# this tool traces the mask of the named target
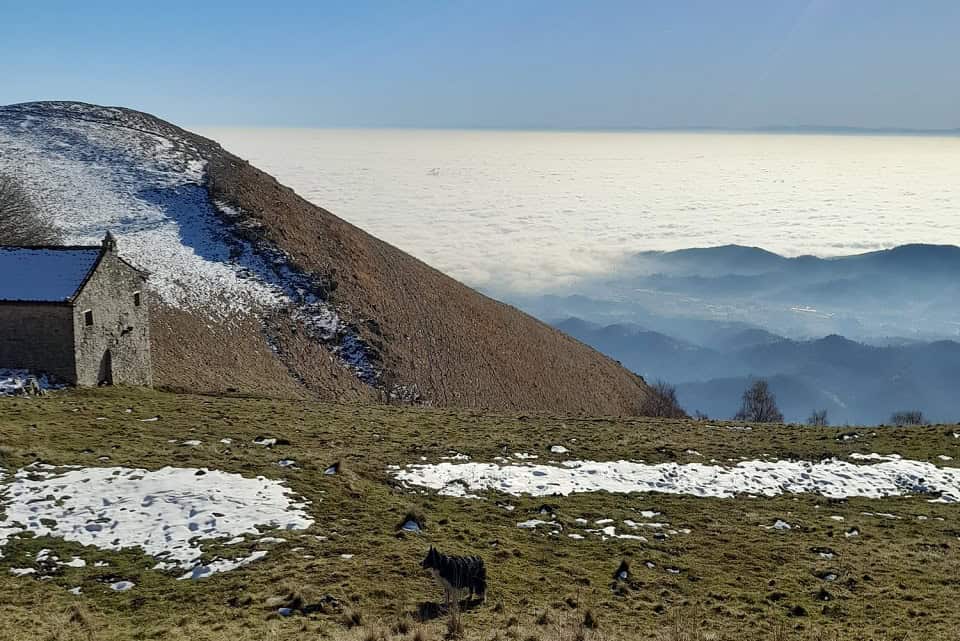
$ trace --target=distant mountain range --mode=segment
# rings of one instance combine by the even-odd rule
[[[688,338],[672,329],[677,323],[700,322],[737,324],[743,327],[758,327],[789,338],[809,338],[837,334],[868,343],[883,343],[892,337],[923,341],[960,338],[960,248],[950,245],[907,245],[891,249],[835,258],[807,256],[788,258],[759,248],[730,245],[720,247],[662,252],[641,252],[626,260],[615,274],[581,284],[578,295],[529,297],[514,302],[545,319],[575,316],[603,324],[629,322],[662,332],[660,326],[672,328],[666,333],[679,338]]]
[[[760,329],[733,329],[715,332],[700,345],[632,324],[600,325],[569,317],[555,326],[620,361],[649,380],[662,379],[677,385],[679,399],[688,412],[701,411],[714,418],[731,418],[738,408],[740,396],[753,377],[768,378],[787,421],[803,422],[813,409],[827,409],[833,424],[876,424],[886,422],[894,411],[917,408],[933,419],[955,421],[960,415],[960,401],[957,384],[960,379],[960,343],[949,341],[898,344],[880,347],[860,343],[835,335],[807,341],[791,340]]]
[[[731,418],[736,411],[741,393],[752,377],[768,377],[788,421],[804,421],[813,409],[827,409],[833,423],[882,423],[898,410],[919,409],[935,420],[960,419],[960,344],[960,246],[915,244],[841,257],[786,257],[758,248],[733,245],[672,251],[645,251],[628,258],[616,274],[582,284],[577,294],[514,298],[516,304],[619,361],[650,380],[662,379],[677,385],[679,399],[689,412],[700,411],[717,418]]]

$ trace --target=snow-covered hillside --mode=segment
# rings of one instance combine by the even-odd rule
[[[118,251],[126,260],[150,273],[150,285],[162,304],[221,321],[247,314],[262,316],[281,309],[303,324],[369,384],[375,382],[376,372],[334,309],[316,295],[310,277],[293,269],[288,256],[275,248],[241,238],[240,232],[248,222],[241,211],[212,201],[205,183],[206,153],[210,153],[182,131],[143,114],[122,109],[72,103],[31,103],[0,108],[0,171],[22,181],[64,234],[66,243],[97,245],[108,230],[118,238]]]
[[[123,111],[93,107],[82,109],[76,105],[8,107],[0,111],[0,171],[21,179],[63,231],[67,243],[97,245],[107,229],[120,238],[120,254],[152,275],[151,284],[164,303],[222,313],[278,303],[282,296],[278,288],[263,277],[268,270],[247,248],[230,242],[202,183],[205,162],[188,142],[145,131],[128,122]]]

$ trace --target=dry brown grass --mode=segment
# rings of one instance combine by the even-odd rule
[[[487,604],[465,607],[460,616],[462,639],[492,641],[634,639],[648,641],[954,641],[960,632],[956,505],[928,503],[928,496],[835,500],[813,495],[718,499],[660,494],[620,495],[601,493],[542,498],[484,494],[480,501],[417,493],[393,483],[387,465],[442,460],[453,449],[485,462],[505,452],[535,452],[544,464],[564,459],[550,452],[550,445],[567,442],[585,460],[642,459],[648,462],[843,457],[854,451],[897,452],[908,458],[936,461],[941,453],[960,458],[956,426],[843,430],[770,425],[747,431],[729,425],[676,420],[623,420],[493,416],[467,411],[176,395],[137,390],[102,389],[0,401],[0,455],[8,472],[40,460],[51,464],[118,465],[157,469],[164,466],[201,467],[280,479],[312,502],[308,509],[317,522],[311,532],[278,534],[289,539],[256,564],[198,582],[176,581],[176,574],[152,570],[155,560],[134,549],[110,552],[56,539],[12,538],[0,562],[0,638],[111,641],[141,638],[229,641],[380,637],[437,641],[447,635],[448,618],[434,609],[443,592],[418,566],[429,544],[453,554],[479,554],[486,559],[491,588]],[[538,515],[546,502],[564,532],[587,532],[575,519],[637,519],[639,510],[656,509],[659,519],[690,532],[644,542],[586,536],[581,541],[515,526]],[[67,568],[47,580],[11,576],[9,568],[29,566],[41,547],[87,559],[87,568]],[[397,533],[408,512],[422,512],[428,528],[420,534]],[[136,589],[116,594],[103,585],[106,574],[134,581]],[[278,608],[318,604],[328,597],[338,605],[282,617]],[[611,589],[611,576],[622,558],[630,562],[630,580]],[[259,435],[284,437],[290,444],[269,449],[251,443]],[[780,517],[796,526],[787,533],[764,529]],[[338,459],[342,473],[328,477],[322,471]],[[821,559],[817,546],[830,546],[836,558]],[[298,470],[277,466],[281,458],[298,460]],[[242,553],[211,543],[210,554]],[[862,530],[855,539],[843,536],[850,525]],[[202,441],[196,448],[179,445],[186,438]],[[897,520],[864,513],[895,512]],[[84,589],[80,598],[67,592],[76,585]],[[154,416],[161,420],[145,423],[135,419]]]

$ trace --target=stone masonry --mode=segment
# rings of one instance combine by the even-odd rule
[[[3,300],[3,289],[0,285],[0,368],[19,368],[48,373],[67,383],[84,386],[107,384],[152,385],[152,369],[150,353],[149,304],[146,275],[117,256],[115,240],[107,234],[91,267],[81,264],[86,273],[73,275],[80,284],[67,298],[60,300],[44,300],[43,283],[38,283],[36,300]],[[7,252],[21,252],[16,256],[26,262],[25,273],[29,273],[29,261],[40,252],[90,252],[98,247],[49,248],[0,248],[0,259]],[[65,278],[70,288],[70,275],[45,273],[40,269],[35,278]],[[30,298],[20,288],[19,298]]]

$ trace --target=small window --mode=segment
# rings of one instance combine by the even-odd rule
[[[93,314],[92,310],[87,310],[83,312],[84,316],[84,320],[85,326],[92,326],[94,323]]]
[[[141,305],[141,293],[138,291],[133,294],[133,302],[136,307],[140,307]]]

